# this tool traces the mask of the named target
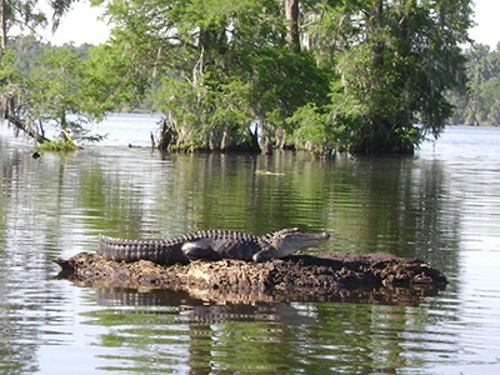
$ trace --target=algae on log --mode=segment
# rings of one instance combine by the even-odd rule
[[[362,302],[377,303],[415,303],[415,297],[434,295],[445,287],[447,283],[446,277],[438,270],[415,258],[401,258],[385,253],[362,255],[330,255],[319,257],[307,255],[294,255],[278,260],[258,263],[227,259],[214,262],[198,261],[185,265],[161,266],[145,260],[127,263],[111,261],[95,253],[80,253],[66,260],[53,259],[62,269],[59,277],[68,278],[80,284],[102,287],[113,287],[146,289],[150,290],[163,289],[188,292],[192,297],[215,301],[229,301],[239,302],[289,300],[312,301],[354,301],[359,297]]]

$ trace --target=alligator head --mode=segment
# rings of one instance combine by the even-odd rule
[[[302,248],[315,246],[328,240],[331,236],[327,233],[317,234],[309,233],[305,233],[296,228],[287,228],[280,231],[275,232],[269,235],[268,240],[278,252],[278,257],[284,257],[293,253]]]

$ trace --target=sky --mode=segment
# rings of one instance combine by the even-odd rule
[[[109,28],[106,22],[96,20],[103,12],[103,8],[90,7],[87,1],[80,1],[74,5],[72,9],[62,21],[58,29],[54,35],[47,31],[41,34],[54,45],[60,45],[71,41],[78,45],[83,43],[98,44],[105,42],[108,38],[109,34]],[[500,13],[500,0],[475,0],[475,11],[476,15],[475,20],[477,26],[470,30],[470,37],[476,41],[483,44],[487,44],[494,50],[497,44],[500,40],[500,22],[498,16]]]
[[[492,49],[496,49],[497,42],[500,42],[500,23],[499,19],[500,11],[500,0],[475,0],[475,21],[477,26],[470,30],[469,36],[476,41],[476,42],[489,45]]]
[[[80,45],[84,43],[94,44],[96,45],[105,42],[109,36],[109,27],[107,23],[98,19],[104,12],[104,8],[100,7],[90,7],[88,1],[78,1],[61,21],[59,27],[53,35],[49,27],[45,30],[40,32],[43,38],[55,45],[61,45],[65,43],[74,42],[75,45]],[[49,14],[48,7],[42,6],[42,9]]]

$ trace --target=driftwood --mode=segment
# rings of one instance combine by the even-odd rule
[[[304,255],[294,255],[280,260],[258,263],[235,260],[223,260],[215,262],[198,261],[185,265],[161,266],[145,260],[130,263],[110,261],[95,253],[80,253],[66,260],[53,259],[62,269],[59,277],[68,278],[79,284],[96,286],[100,288],[110,288],[114,287],[138,289],[150,291],[160,289],[188,293],[194,298],[219,302],[223,301],[244,302],[287,300],[330,301],[342,301],[380,303],[395,303],[416,304],[421,296],[433,295],[446,286],[447,282],[446,278],[439,270],[432,268],[418,259],[402,258],[383,253],[363,255],[331,255],[319,257]]]

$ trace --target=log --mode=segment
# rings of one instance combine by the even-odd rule
[[[52,260],[62,268],[58,278],[68,278],[81,285],[105,287],[139,288],[152,290],[161,289],[187,292],[191,295],[214,301],[225,300],[271,300],[330,301],[343,300],[340,296],[362,296],[371,300],[382,299],[382,303],[398,302],[398,296],[411,297],[409,304],[415,304],[415,297],[434,295],[446,287],[447,279],[440,271],[415,258],[402,258],[384,253],[361,255],[328,255],[324,256],[294,255],[282,259],[259,263],[229,259],[213,262],[196,261],[186,265],[163,266],[144,260],[129,263],[111,261],[98,254],[82,252],[66,260],[58,258]]]

